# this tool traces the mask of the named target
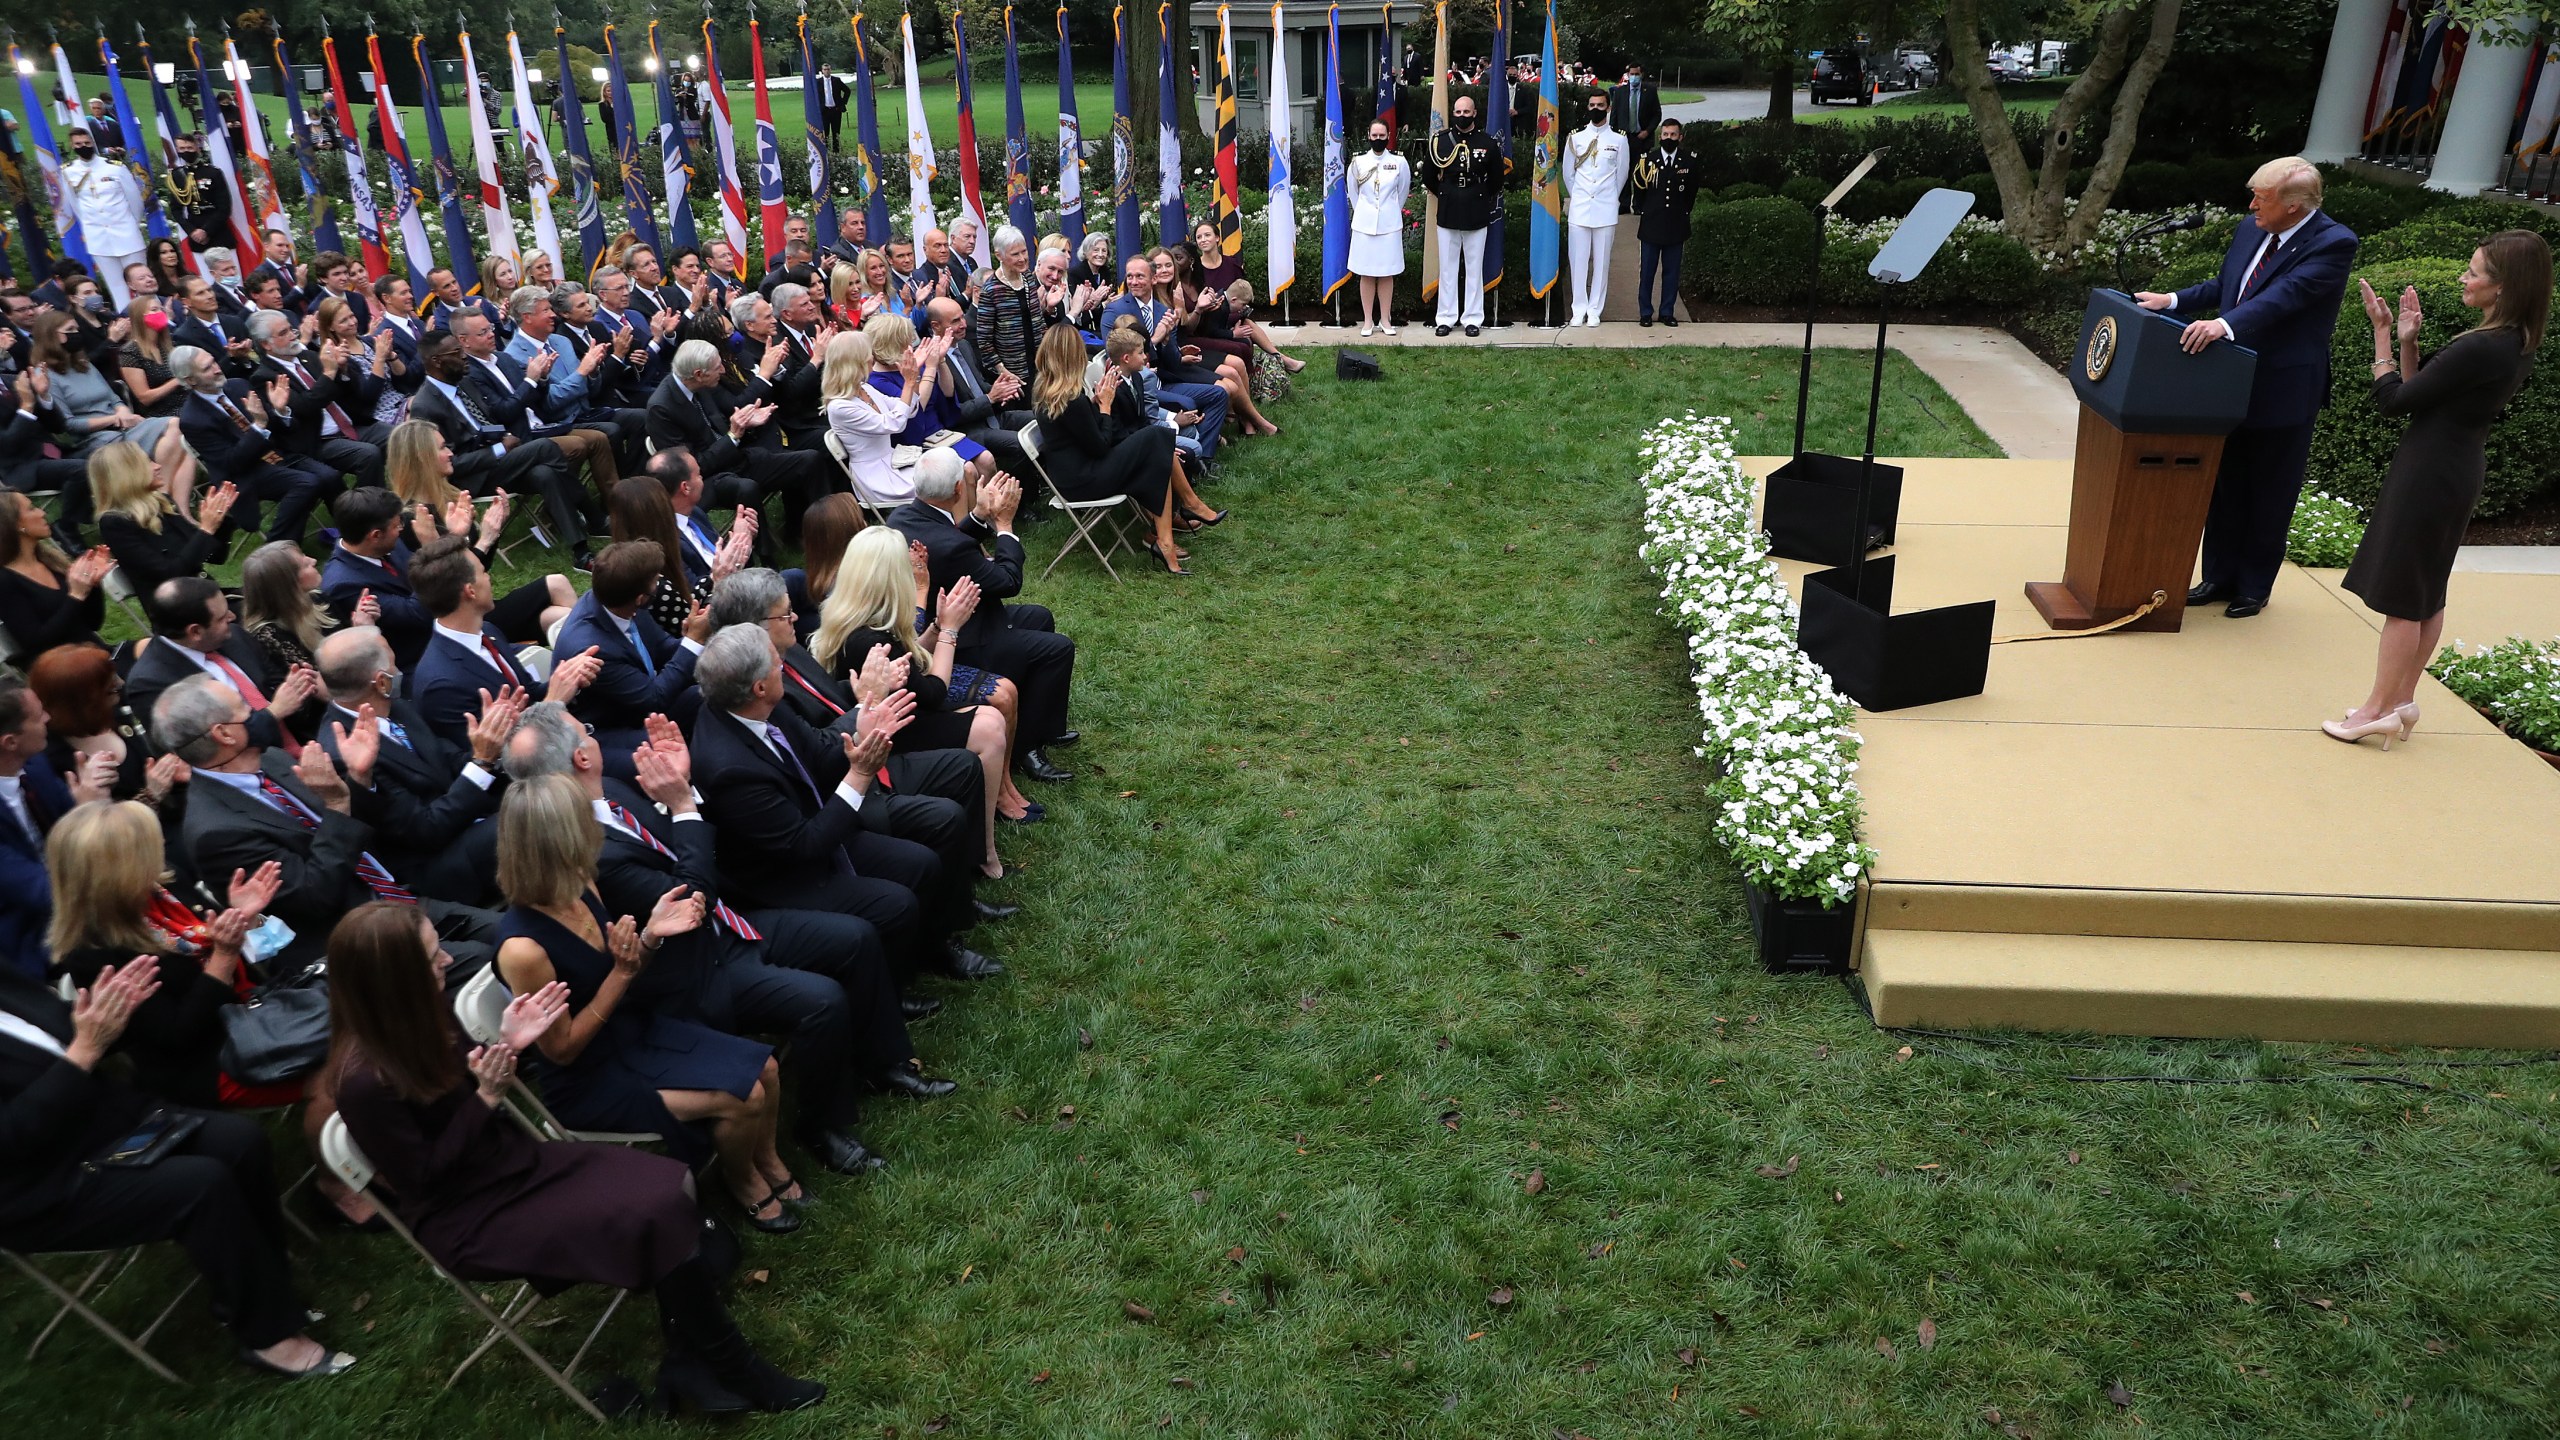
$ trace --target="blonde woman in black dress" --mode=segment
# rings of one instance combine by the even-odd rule
[[[2491,236],[2475,251],[2461,279],[2463,304],[2482,313],[2481,322],[2424,359],[2416,348],[2422,315],[2414,287],[2403,290],[2396,313],[2364,282],[2361,297],[2374,329],[2373,396],[2382,414],[2409,418],[2374,514],[2344,580],[2345,587],[2385,617],[2372,693],[2341,719],[2323,722],[2324,733],[2349,744],[2377,735],[2385,748],[2410,735],[2419,717],[2415,689],[2441,638],[2449,575],[2485,477],[2485,441],[2490,427],[2529,374],[2549,313],[2553,261],[2547,241],[2530,231],[2507,231]]]

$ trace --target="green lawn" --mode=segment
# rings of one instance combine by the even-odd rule
[[[770,1353],[836,1387],[827,1407],[757,1435],[947,1435],[1892,1436],[2045,1436],[2519,1436],[2560,1428],[2560,1192],[2551,1124],[2560,1066],[2313,1047],[1880,1034],[1840,984],[1759,973],[1733,872],[1707,842],[1683,653],[1639,564],[1638,431],[1686,408],[1737,417],[1746,453],[1784,447],[1794,368],[1783,351],[1386,352],[1383,383],[1345,386],[1311,366],[1275,440],[1247,444],[1212,494],[1236,519],[1194,544],[1197,578],[1106,580],[1082,557],[1030,590],[1079,641],[1077,782],[1049,791],[1051,822],[1004,835],[1025,914],[982,937],[1014,969],[918,1032],[930,1066],[965,1082],[946,1102],[876,1106],[863,1129],[895,1162],[876,1179],[826,1182],[810,1229],[750,1245],[741,1320]],[[392,1241],[334,1240],[298,1261],[327,1337],[365,1356],[344,1380],[282,1387],[243,1374],[192,1300],[156,1347],[194,1383],[168,1391],[82,1333],[35,1366],[0,1366],[0,1422],[11,1434],[304,1435],[586,1434],[519,1359],[493,1355],[447,1397],[435,1388],[477,1333]],[[1937,387],[1898,359],[1888,377],[1887,453],[1993,454]],[[1858,357],[1819,366],[1814,442],[1853,451],[1867,382]],[[637,1368],[652,1351],[645,1305],[602,1342],[606,1367]],[[23,1284],[0,1285],[0,1354],[41,1322]],[[1059,543],[1056,521],[1030,532],[1037,563]]]

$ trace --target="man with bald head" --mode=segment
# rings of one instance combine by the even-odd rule
[[[490,884],[496,872],[496,775],[504,742],[526,702],[524,691],[501,685],[468,727],[468,750],[461,751],[436,734],[422,713],[401,696],[403,673],[383,632],[368,625],[336,631],[324,640],[315,658],[329,701],[318,740],[351,784],[356,783],[341,745],[360,728],[359,721],[369,712],[379,728],[367,784],[371,800],[365,819],[377,829],[373,851],[418,892],[469,905],[495,899]]]
[[[1008,373],[990,380],[990,371],[968,336],[967,318],[959,299],[938,296],[923,307],[926,335],[952,340],[941,365],[954,381],[953,394],[960,411],[965,434],[995,456],[1000,469],[1019,474],[1023,463],[1018,431],[1032,419],[1022,381]]]

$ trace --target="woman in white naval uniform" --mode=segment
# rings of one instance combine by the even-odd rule
[[[1384,123],[1373,122],[1369,130],[1369,150],[1351,158],[1348,176],[1352,200],[1351,235],[1348,266],[1359,279],[1363,336],[1372,334],[1373,326],[1393,336],[1392,303],[1396,279],[1404,270],[1404,206],[1412,185],[1409,162],[1390,148]]]

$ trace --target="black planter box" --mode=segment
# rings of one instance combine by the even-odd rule
[[[1839,974],[1848,971],[1856,913],[1854,904],[1826,905],[1812,901],[1775,898],[1757,885],[1746,881],[1746,900],[1759,958],[1765,970],[1775,974]]]

